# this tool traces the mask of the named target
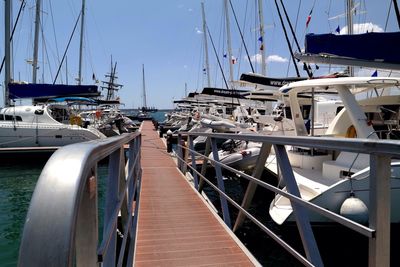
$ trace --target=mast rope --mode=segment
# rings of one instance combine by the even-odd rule
[[[25,0],[22,0],[17,17],[10,37],[10,42],[12,41],[14,34],[15,31],[20,17],[22,11],[25,7],[26,4]],[[0,73],[2,72],[5,62],[5,56],[4,56],[2,61],[0,69]]]
[[[253,65],[251,61],[250,57],[244,37],[240,27],[238,21],[235,10],[232,4],[231,0],[229,0],[230,6],[232,10],[237,27],[242,41],[243,46],[244,46],[249,63],[253,73],[255,72]],[[247,10],[247,5],[246,8]]]
[[[60,64],[55,77],[53,81],[53,84],[55,84],[59,74],[64,60],[70,44],[76,29],[82,13],[80,12],[77,19],[72,32],[70,37],[66,48]]]

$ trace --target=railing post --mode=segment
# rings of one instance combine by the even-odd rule
[[[97,249],[96,245],[98,244],[98,224],[97,182],[97,166],[94,166],[86,181],[86,185],[80,203],[77,217],[75,241],[76,266],[97,266]]]
[[[263,141],[255,167],[252,176],[257,179],[260,179],[261,176],[265,166],[265,163],[270,153],[270,152],[272,145],[268,143],[264,142]],[[249,208],[254,195],[257,188],[257,184],[252,181],[249,181],[242,203],[241,207],[247,210]],[[242,211],[239,211],[239,213],[235,222],[233,229],[233,231],[236,231],[242,224],[245,218],[245,216]]]
[[[115,207],[118,202],[119,189],[119,185],[118,178],[119,180],[120,156],[121,156],[120,149],[118,149],[111,154],[109,158],[108,169],[109,167],[108,174],[106,192],[104,212],[103,236],[106,236],[107,230],[109,224],[114,224],[113,229],[112,237],[110,239],[109,244],[106,250],[103,258],[103,262],[104,266],[111,266],[115,265],[116,253],[116,231],[117,226],[112,220],[113,211],[115,210]]]
[[[193,136],[189,135],[188,137],[189,147],[191,151],[191,161],[192,167],[196,169],[196,160],[195,155],[193,151],[194,151],[193,138]],[[193,172],[194,184],[196,190],[198,190],[199,185],[198,182],[198,177],[197,172]]]
[[[292,206],[294,215],[296,219],[297,226],[299,230],[302,241],[307,258],[310,262],[319,267],[324,266],[320,255],[319,251],[308,217],[307,210],[302,206],[298,204],[293,201],[290,201]],[[295,179],[292,168],[287,155],[284,145],[274,145],[276,155],[284,181],[285,181],[288,192],[294,196],[301,197],[300,192]]]
[[[219,193],[220,197],[221,206],[223,214],[223,218],[226,225],[230,228],[231,228],[231,222],[230,217],[229,210],[226,198],[222,195],[220,194]],[[215,167],[216,175],[217,177],[218,187],[221,191],[225,193],[224,182],[223,180],[221,167],[217,163]],[[212,148],[213,158],[215,161],[219,162],[218,150],[215,138],[211,138],[211,144]]]
[[[177,153],[178,159],[177,157],[178,163],[177,161],[178,165],[178,169],[181,171],[182,171],[183,161],[182,163],[183,157],[183,152],[182,154],[183,149],[179,146],[181,146],[181,143],[182,137],[180,133],[178,133],[177,142]]]
[[[207,137],[206,142],[206,146],[204,154],[206,156],[203,160],[203,162],[201,170],[201,175],[204,176],[206,172],[207,169],[208,157],[210,153],[210,149],[211,145],[210,137]],[[201,192],[202,192],[205,182],[202,178],[200,178],[198,191]]]
[[[390,267],[390,221],[391,199],[391,185],[390,181],[391,169],[391,161],[389,157],[371,154],[370,157],[370,188],[369,200],[370,204],[369,213],[369,227],[376,230],[376,234],[375,238],[369,238],[369,267]]]

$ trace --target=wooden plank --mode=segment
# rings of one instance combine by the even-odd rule
[[[200,266],[208,265],[229,266],[257,266],[258,263],[243,246],[239,244],[227,227],[222,224],[222,220],[218,219],[206,205],[199,194],[193,189],[178,170],[171,157],[166,151],[166,147],[153,129],[151,122],[143,122],[142,127],[142,185],[139,212],[138,230],[135,255],[135,266]]]

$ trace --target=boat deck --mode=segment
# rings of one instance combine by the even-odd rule
[[[255,259],[223,223],[221,219],[209,208],[202,198],[187,181],[178,169],[170,155],[166,152],[166,148],[149,120],[142,123],[142,184],[138,217],[138,227],[134,265],[139,266],[252,266],[259,265]]]

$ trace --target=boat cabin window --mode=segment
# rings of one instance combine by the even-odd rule
[[[1,114],[0,116],[0,120],[12,121],[16,120],[14,121],[22,121],[22,117],[18,116],[9,115],[5,115]]]
[[[335,112],[336,116],[344,107],[345,106],[338,106],[336,110],[336,114]]]

